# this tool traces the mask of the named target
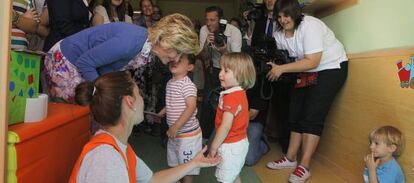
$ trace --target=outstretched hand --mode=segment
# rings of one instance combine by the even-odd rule
[[[200,151],[197,154],[191,161],[194,163],[199,167],[208,167],[215,166],[221,162],[222,158],[220,156],[210,157],[205,157],[204,154],[207,150],[207,146],[203,146],[205,147]]]

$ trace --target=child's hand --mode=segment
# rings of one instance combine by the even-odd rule
[[[178,129],[175,128],[174,125],[170,127],[166,133],[169,138],[175,138],[176,136],[176,132],[177,134]]]
[[[215,166],[219,163],[221,162],[222,158],[220,156],[212,157],[205,157],[204,154],[206,152],[207,148],[207,146],[204,146],[204,148],[196,154],[196,155],[191,161],[191,162],[196,163],[198,167],[206,167]]]
[[[37,12],[36,13],[35,9],[32,8],[32,9],[27,10],[22,16],[26,18],[31,19],[37,22],[40,22],[40,19]]]
[[[374,154],[372,153],[370,154],[368,154],[364,159],[364,160],[366,164],[366,168],[367,166],[368,170],[375,170],[377,167],[379,163],[379,158],[375,159],[374,156]]]
[[[210,148],[208,156],[209,158],[213,158],[216,157],[217,153],[217,149],[211,148]]]

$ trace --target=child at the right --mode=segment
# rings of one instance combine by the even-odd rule
[[[366,165],[363,176],[365,183],[404,183],[405,181],[403,172],[401,168],[395,158],[401,155],[402,150],[403,146],[403,136],[400,130],[392,126],[382,126],[372,131],[369,135],[370,147],[371,153],[365,156],[364,160]]]
[[[245,162],[249,144],[247,137],[247,129],[249,121],[249,111],[246,90],[254,86],[256,76],[255,71],[251,57],[244,53],[227,53],[222,56],[220,62],[221,69],[219,75],[220,84],[225,90],[220,93],[220,94],[215,121],[215,126],[216,132],[209,151],[209,157],[214,157],[218,155],[222,157],[221,163],[217,166],[215,174],[216,178],[220,182],[226,183],[241,182],[239,174]]]

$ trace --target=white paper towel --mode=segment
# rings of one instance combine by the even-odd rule
[[[37,122],[42,120],[46,118],[47,117],[48,105],[48,95],[44,94],[39,94],[39,97],[37,98],[27,98],[26,101],[25,117],[24,122]]]

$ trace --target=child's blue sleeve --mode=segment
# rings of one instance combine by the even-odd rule
[[[389,173],[391,174],[384,174],[378,175],[378,182],[381,183],[404,183],[405,181],[404,182],[404,177],[402,176],[400,176],[394,173]]]
[[[402,171],[400,167],[388,167],[387,170],[389,171],[382,171],[377,169],[377,174],[378,182],[381,183],[403,183],[405,182],[404,177],[404,173],[403,175]]]

